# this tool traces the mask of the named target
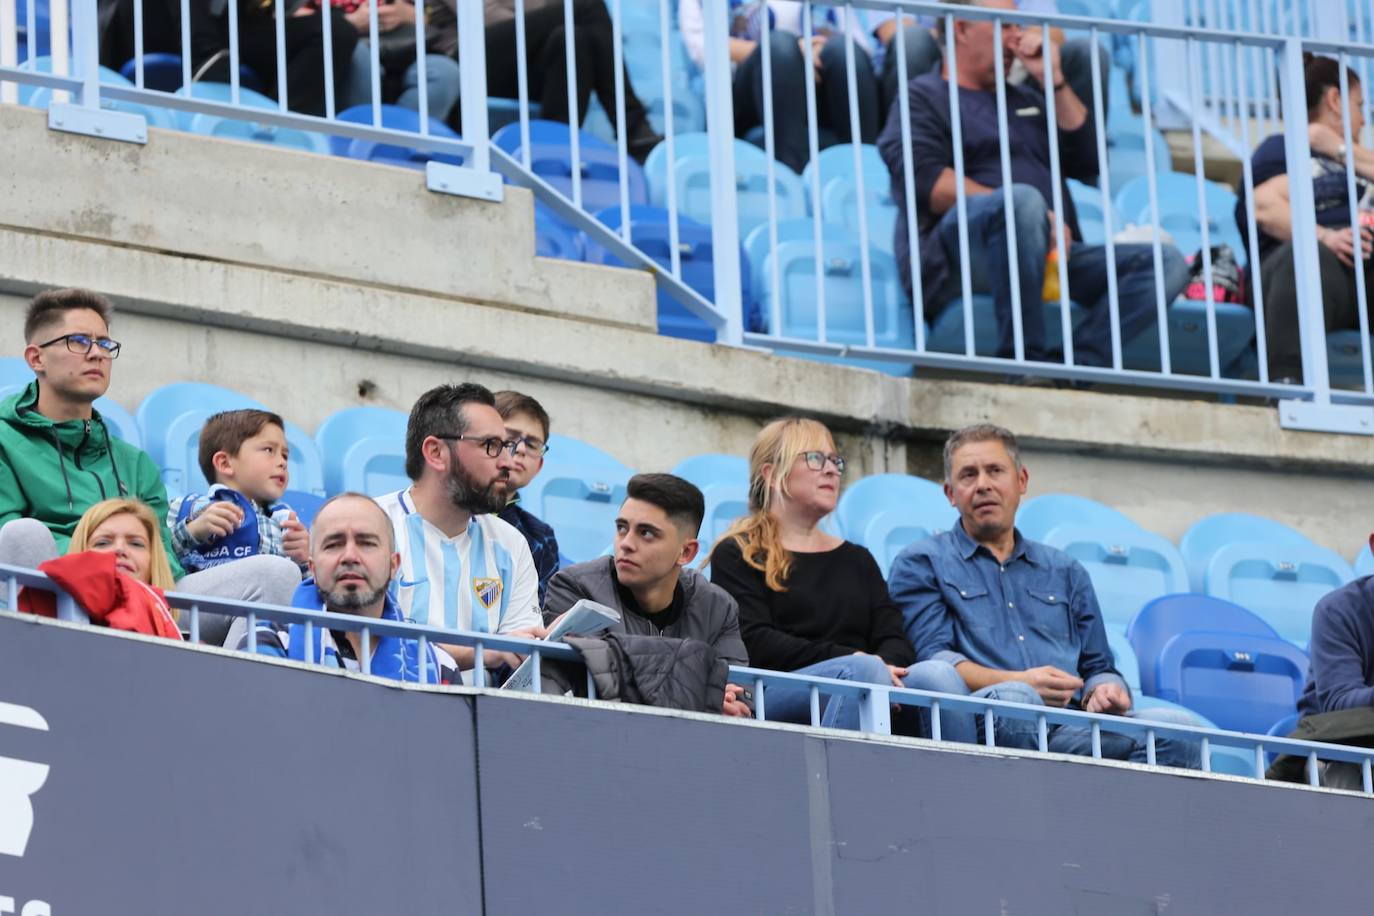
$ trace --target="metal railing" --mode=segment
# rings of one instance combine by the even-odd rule
[[[1271,322],[1259,269],[1259,229],[1251,206],[1241,227],[1207,181],[1205,137],[1230,136],[1244,167],[1240,196],[1254,200],[1249,151],[1265,129],[1282,132],[1291,175],[1310,173],[1301,54],[1330,53],[1366,72],[1374,50],[1368,16],[1342,21],[1355,42],[1255,30],[1275,16],[1290,24],[1307,5],[1252,0],[1155,0],[1149,22],[947,6],[930,0],[865,0],[801,7],[794,36],[762,15],[756,37],[761,103],[758,150],[737,139],[737,73],[728,0],[679,0],[678,24],[700,9],[700,66],[690,62],[667,0],[609,0],[613,85],[597,84],[608,144],[593,139],[596,102],[591,103],[587,131],[569,130],[554,140],[535,130],[531,78],[551,79],[530,56],[525,3],[513,0],[515,61],[487,62],[482,3],[456,4],[462,139],[440,132],[423,116],[413,132],[386,126],[377,0],[369,0],[364,31],[370,115],[360,123],[338,120],[335,84],[355,63],[332,53],[334,15],[317,14],[325,102],[320,116],[293,111],[286,27],[302,7],[274,6],[272,108],[254,107],[242,82],[238,2],[229,0],[225,46],[229,82],[222,98],[196,95],[191,0],[181,0],[181,91],[159,91],[145,84],[143,0],[133,0],[133,85],[102,84],[95,0],[50,0],[51,73],[35,65],[35,0],[0,0],[0,98],[16,98],[15,86],[52,91],[51,126],[143,143],[151,111],[212,115],[311,135],[369,140],[462,159],[425,164],[429,189],[500,199],[500,178],[531,188],[542,206],[609,256],[653,272],[660,287],[722,343],[752,345],[906,372],[914,367],[1281,399],[1279,417],[1284,426],[1374,434],[1374,390],[1364,272],[1358,274],[1358,336],[1329,363],[1312,187],[1295,182],[1290,202],[1296,320]],[[874,152],[857,142],[822,160],[833,133],[865,140],[859,84],[879,52],[895,63],[898,87],[917,75],[907,44],[924,32],[947,65],[958,70],[955,22],[990,24],[994,43],[1015,30],[1087,41],[1092,86],[1082,92],[1093,142],[1065,157],[1071,99],[1043,95],[1050,211],[1065,217],[1077,204],[1097,211],[1092,242],[1052,239],[1053,262],[1022,264],[1017,232],[1005,232],[1005,253],[986,250],[988,221],[1015,224],[1017,161],[1009,123],[1042,113],[1010,109],[1008,73],[997,66],[993,94],[1000,145],[996,174],[965,158],[964,92],[949,82],[950,157],[955,199],[937,214],[932,206],[930,149],[914,150],[910,95],[878,117],[897,119],[900,148],[875,175],[865,164]],[[581,31],[588,8],[563,0],[561,61],[569,111],[580,120]],[[512,65],[518,78],[510,141],[492,144],[489,114],[504,105],[487,96],[487,64]],[[1220,299],[1213,245],[1227,240],[1250,268],[1253,308]],[[631,102],[636,82],[662,139],[643,172],[629,155]],[[1158,127],[1181,110],[1188,114],[1191,193],[1180,190]],[[440,67],[425,9],[414,7],[416,106],[428,105],[428,77]],[[1142,108],[1136,116],[1115,75],[1102,75],[1115,51],[1129,57]],[[781,125],[793,139],[799,119],[805,128],[805,171],[799,176],[781,161]],[[843,99],[805,76],[833,59],[842,56]],[[948,288],[924,289],[921,269],[933,254],[958,274]],[[1287,339],[1301,340],[1300,369],[1270,367],[1269,350]],[[1128,160],[1144,187],[1137,212],[1118,213]],[[637,206],[661,203],[659,247],[651,250]],[[972,168],[1002,201],[997,215],[964,186]],[[1354,137],[1347,115],[1347,173],[1356,232]],[[895,16],[896,37],[882,49],[868,24]],[[989,300],[987,279],[1007,264],[1006,291]],[[1200,280],[1201,299],[1177,299],[1188,272]],[[791,37],[801,40],[801,97],[795,90]],[[700,100],[704,125],[677,110],[685,99]],[[588,212],[593,186],[615,216]],[[1049,273],[1059,292],[1043,303],[1037,282]],[[903,264],[894,257],[897,234],[911,241]],[[904,220],[889,229],[898,199],[908,202]],[[1195,250],[1198,262],[1186,273],[1179,259]],[[682,241],[709,236],[709,252]],[[1117,236],[1131,226],[1138,249]],[[600,156],[613,174],[592,175]],[[1075,173],[1095,186],[1066,184]],[[898,280],[913,277],[909,298]],[[922,246],[934,233],[948,243]],[[1090,255],[1102,268],[1079,268]]]
[[[1035,722],[1039,752],[1049,752],[1049,729],[1054,726],[1087,727],[1091,736],[1091,758],[1103,758],[1101,734],[1139,735],[1145,742],[1148,765],[1155,765],[1157,739],[1169,738],[1200,745],[1201,770],[1213,773],[1213,750],[1218,748],[1239,749],[1253,761],[1253,779],[1265,780],[1266,753],[1294,755],[1305,759],[1308,784],[1320,785],[1319,761],[1347,762],[1361,767],[1364,794],[1374,794],[1371,778],[1374,749],[1265,736],[1087,712],[774,671],[742,666],[730,667],[729,681],[751,690],[755,719],[767,722],[767,692],[777,689],[804,690],[809,694],[809,725],[819,728],[825,702],[832,698],[849,698],[859,703],[859,731],[882,735],[892,734],[890,711],[895,705],[928,709],[932,741],[941,741],[941,711],[970,713],[981,720],[984,746],[995,747],[997,717]],[[534,685],[539,685],[541,659],[580,662],[579,653],[566,644],[333,613],[169,592],[168,605],[185,613],[191,643],[198,641],[200,613],[246,618],[246,652],[255,653],[258,621],[304,625],[306,645],[312,644],[312,628],[357,632],[361,635],[360,673],[370,675],[370,640],[376,637],[395,637],[419,642],[420,682],[426,681],[427,644],[471,645],[475,655],[472,686],[487,687],[483,653],[488,649],[531,656]],[[0,565],[9,610],[17,608],[20,588],[35,588],[55,593],[59,620],[89,624],[88,617],[72,598],[40,571]],[[589,672],[586,679],[587,697],[596,699],[595,682]]]

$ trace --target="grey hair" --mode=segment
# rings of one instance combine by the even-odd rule
[[[943,452],[944,473],[946,481],[951,481],[953,455],[960,448],[969,444],[988,441],[999,441],[1006,449],[1019,473],[1021,466],[1018,443],[1014,434],[1006,428],[990,423],[981,423],[967,426],[952,432],[946,441]]]

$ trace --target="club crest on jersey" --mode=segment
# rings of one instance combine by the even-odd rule
[[[477,578],[472,580],[472,588],[477,599],[488,611],[499,602],[503,588],[503,581],[499,578]]]

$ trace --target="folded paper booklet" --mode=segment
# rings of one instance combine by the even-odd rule
[[[557,641],[566,635],[591,636],[604,632],[620,622],[620,614],[609,606],[582,598],[557,620],[547,634],[544,641]],[[531,691],[535,689],[533,685],[534,669],[533,656],[530,656],[515,670],[501,687],[506,690]]]

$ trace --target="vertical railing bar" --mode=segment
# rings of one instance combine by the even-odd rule
[[[1264,48],[1261,52],[1260,69],[1263,73],[1269,122],[1266,126],[1266,132],[1270,132],[1281,127],[1282,116],[1277,96],[1277,76],[1275,72],[1277,63],[1277,54],[1272,50]],[[1259,4],[1260,32],[1270,34],[1275,26],[1274,19],[1276,12],[1270,3],[1265,0],[1257,0]]]
[[[1156,732],[1153,728],[1146,729],[1146,744],[1147,764],[1152,766],[1157,764]]]
[[[1203,772],[1212,772],[1210,741],[1205,735],[1201,740],[1200,754],[1201,768]]]
[[[256,653],[257,649],[257,618],[255,612],[250,611],[247,616],[247,651],[250,653]],[[197,633],[197,642],[198,640],[198,631]]]
[[[483,641],[479,640],[474,643],[474,684],[478,687],[486,687],[485,659],[484,646]]]
[[[134,46],[135,68],[135,86],[140,89],[144,88],[144,34],[143,15],[144,7],[143,0],[134,0]]]
[[[530,135],[529,125],[528,66],[524,13],[524,0],[515,0],[515,26],[517,77],[517,89],[520,131],[521,161],[525,169],[529,170],[531,166]]]
[[[232,104],[236,106],[240,105],[240,72],[238,13],[238,0],[228,0],[230,72],[231,100]],[[322,15],[322,19],[327,20],[327,16]]]
[[[908,66],[905,33],[907,18],[901,8],[894,8],[897,25],[896,36],[887,53],[896,53],[898,80],[901,103],[898,107],[901,129],[904,193],[906,204],[907,234],[916,350],[923,353],[926,348],[926,336],[920,252],[911,143],[910,114],[910,94],[908,88]]]
[[[1267,331],[1264,320],[1264,307],[1260,264],[1258,231],[1255,217],[1253,172],[1251,158],[1245,155],[1241,158],[1242,172],[1242,192],[1249,203],[1246,209],[1247,235],[1249,249],[1247,261],[1249,267],[1246,278],[1251,285],[1254,310],[1255,340],[1259,378],[1261,383],[1268,383]],[[1246,149],[1251,149],[1250,122],[1248,117],[1242,120],[1242,146]],[[1243,100],[1248,99],[1245,87],[1249,73],[1242,62],[1239,78]]]
[[[73,70],[73,64],[81,65],[79,61],[72,61],[72,53],[78,49],[69,45],[68,36],[70,25],[74,25],[69,18],[70,12],[68,0],[53,0],[49,4],[49,30],[52,73],[62,75],[80,75],[78,70]],[[65,102],[70,100],[70,94],[64,90],[60,90],[53,95],[54,101]],[[84,86],[81,91],[83,96],[88,95]]]
[[[279,111],[284,112],[288,111],[288,92],[286,68],[285,31],[286,2],[275,2],[273,6],[273,14],[276,68],[277,72],[277,95]],[[332,7],[328,4],[321,4],[320,15],[324,18],[329,18]]]
[[[1099,759],[1102,757],[1101,736],[1101,730],[1100,721],[1095,719],[1091,724],[1091,750],[1093,759]]]
[[[820,196],[820,170],[818,140],[818,110],[815,88],[815,67],[814,28],[811,3],[804,3],[802,9],[803,37],[805,68],[804,77],[811,184],[813,240],[815,253],[815,280],[817,289],[816,314],[818,341],[824,343],[828,341],[826,314],[825,275],[826,260],[823,245],[823,227]]]
[[[1099,63],[1100,53],[1100,36],[1097,27],[1093,26],[1089,31],[1094,123],[1100,168],[1099,183],[1105,201],[1111,201],[1111,185],[1107,152],[1103,92]],[[1115,370],[1120,371],[1122,367],[1122,340],[1118,294],[1119,286],[1116,266],[1115,243],[1110,228],[1105,235],[1106,258],[1112,365]],[[1110,222],[1110,210],[1104,206],[1104,215]],[[1148,135],[1144,138],[1148,147],[1152,138]],[[1147,86],[1142,89],[1142,95],[1151,88]]]
[[[868,229],[866,220],[865,179],[863,172],[863,146],[860,130],[854,38],[850,24],[856,14],[852,4],[847,2],[845,6],[845,53],[847,88],[852,153],[857,184],[857,201],[861,278],[864,307],[865,342],[869,348],[875,345],[875,323],[871,265],[869,248]],[[816,212],[818,217],[824,216],[820,210]],[[818,161],[814,170],[819,172]]]
[[[18,600],[19,588],[17,578],[13,575],[9,575],[6,580],[7,593],[6,608],[12,612],[18,611]]]
[[[417,98],[419,130],[420,136],[428,136],[430,132],[429,124],[430,120],[428,95],[427,62],[425,15],[425,4],[417,1],[414,5],[415,13],[414,25],[417,54],[416,64],[417,68]]]
[[[813,727],[820,725],[820,713],[819,690],[817,686],[813,684],[809,688],[809,697],[810,723]]]
[[[673,77],[670,64],[670,56],[667,51],[670,41],[668,0],[659,0],[661,62],[664,91],[665,130],[664,134],[667,154],[666,158],[668,174],[666,184],[669,231],[670,263],[672,275],[681,280],[680,235],[677,212],[677,183],[674,175],[675,161],[675,119],[673,115],[672,82]]]
[[[1048,726],[1046,717],[1043,713],[1037,716],[1037,747],[1039,751],[1043,753],[1048,751]]]
[[[773,292],[770,298],[770,331],[773,336],[782,336],[781,301],[783,293],[780,283],[780,267],[776,253],[778,245],[778,229],[775,130],[773,104],[771,56],[771,24],[769,14],[760,15],[760,44],[762,71],[763,119],[766,161],[765,165],[767,189],[769,238],[769,254],[766,258],[769,266],[770,288]]]
[[[360,652],[361,658],[358,659],[360,669],[363,674],[371,675],[372,644],[370,626],[364,625],[360,630]],[[425,637],[421,635],[419,643],[419,652],[423,673],[423,668],[426,651]],[[422,673],[421,682],[425,679]]]
[[[743,267],[739,234],[739,206],[736,169],[735,124],[731,71],[728,43],[722,38],[705,42],[705,69],[707,112],[707,138],[710,162],[711,236],[714,259],[711,269],[715,287],[715,314],[712,318],[720,323],[716,330],[718,342],[730,346],[742,345],[745,308],[742,295],[741,274]],[[714,24],[713,28],[725,26],[728,15],[728,0],[702,0],[705,22]]]
[[[965,355],[971,357],[976,356],[973,320],[972,283],[970,267],[968,219],[965,186],[964,152],[962,146],[962,125],[957,74],[957,52],[954,34],[954,15],[950,13],[945,16],[945,30],[947,70],[949,77],[947,81],[950,96],[952,145],[956,190],[956,213],[959,247],[959,261],[961,276],[961,293],[963,298]]]
[[[314,624],[310,619],[306,619],[304,626],[304,636],[305,648],[303,654],[306,659],[313,663],[323,660],[314,658],[313,652],[314,638]]]
[[[335,73],[333,49],[333,41],[331,20],[322,5],[320,17],[323,54],[325,106],[325,117],[330,120],[334,119],[336,112],[336,104],[334,80]]]
[[[761,721],[766,721],[765,710],[765,683],[763,677],[757,677],[754,683],[755,713],[757,719]]]
[[[1374,767],[1371,762],[1371,758],[1367,756],[1361,761],[1361,767],[1363,790],[1366,794],[1374,794],[1374,773],[1371,772]]]
[[[180,0],[180,43],[181,53],[182,87],[187,96],[191,96],[192,66],[191,55],[190,0]]]
[[[1172,374],[1171,350],[1168,311],[1172,304],[1166,298],[1158,193],[1158,180],[1153,139],[1155,130],[1153,116],[1151,93],[1142,91],[1142,115],[1144,126],[1147,181],[1151,213],[1151,233],[1161,371],[1165,375]],[[1139,31],[1138,71],[1145,86],[1149,86],[1149,42],[1145,33]],[[1123,215],[1123,219],[1130,220],[1131,216]]]
[[[621,221],[620,232],[622,239],[629,244],[632,238],[630,211],[628,151],[628,134],[626,120],[624,65],[622,42],[622,0],[611,0],[613,49],[616,142]],[[662,55],[669,53],[666,45],[661,48]]]
[[[1193,118],[1192,123],[1193,155],[1198,208],[1201,230],[1201,255],[1203,259],[1203,274],[1207,321],[1210,378],[1217,379],[1220,374],[1216,319],[1216,306],[1210,243],[1210,222],[1206,200],[1206,188],[1205,167],[1202,152],[1202,139],[1199,119]],[[1196,38],[1191,36],[1187,39],[1190,98],[1197,105],[1200,79],[1199,68],[1200,49]]]
[[[199,607],[198,603],[192,603],[190,609],[189,641],[194,644],[199,643],[200,639],[199,615]]]
[[[372,123],[374,127],[381,127],[381,107],[382,103],[381,84],[381,74],[379,40],[379,32],[377,8],[379,0],[368,0],[369,14],[369,52],[371,93]]]
[[[1357,138],[1352,136],[1348,56],[1343,50],[1338,57],[1339,75],[1339,87],[1342,101],[1344,162],[1351,224],[1356,254],[1354,271],[1356,280],[1357,304],[1359,322],[1361,359],[1364,389],[1367,394],[1374,392],[1374,379],[1371,375],[1371,357],[1369,345],[1369,325],[1366,275],[1369,262],[1369,246],[1365,244],[1361,235],[1363,227],[1356,192],[1354,158],[1354,145]]]
[[[32,60],[36,55],[36,13],[35,8],[36,0],[27,0],[26,5],[26,60]]]
[[[995,733],[994,714],[992,708],[988,707],[983,713],[984,725],[984,741],[986,746],[991,747],[995,747]]]
[[[426,636],[421,634],[418,640],[417,651],[419,663],[418,683],[425,684],[428,680],[428,664],[429,644]],[[370,651],[367,651],[369,669],[370,674]],[[365,634],[364,639],[364,648],[368,646]]]
[[[1263,743],[1258,743],[1254,749],[1255,774],[1258,781],[1265,781],[1265,755]]]
[[[574,11],[573,0],[564,0],[565,56],[569,119],[570,159],[573,196],[573,202],[580,210],[582,206],[582,189],[581,182],[582,162],[580,156],[580,126],[581,116],[577,100],[577,90]]]
[[[942,740],[942,729],[940,717],[940,704],[938,700],[932,700],[930,708],[930,721],[931,737],[933,741],[938,741]],[[899,84],[905,87],[905,82],[901,80],[899,75]],[[901,39],[901,33],[899,28],[898,38]]]
[[[586,674],[587,694],[589,699],[597,699],[597,692],[593,673],[587,669]]]
[[[542,652],[536,647],[531,656],[532,692],[537,693],[542,693]]]
[[[1048,88],[1045,94],[1047,128],[1050,157],[1052,196],[1052,205],[1061,232],[1051,243],[1057,253],[1056,264],[1059,286],[1061,336],[1063,341],[1062,347],[1065,365],[1074,365],[1072,319],[1071,315],[1067,263],[1069,255],[1064,249],[1064,239],[1068,229],[1064,217],[1066,211],[1063,196],[1064,187],[1060,154],[1057,119],[1057,101],[1053,87],[1057,82],[1051,55],[1044,54],[1044,78]],[[1049,48],[1051,40],[1051,30],[1048,22],[1043,22],[1042,47]],[[1107,204],[1104,208],[1104,215],[1110,209]]]
[[[1011,319],[1013,338],[1013,358],[1017,364],[1025,363],[1023,303],[1020,286],[1021,266],[1019,261],[1009,144],[1009,135],[1006,94],[1006,78],[1004,68],[1000,65],[995,67],[995,90],[1004,214],[1011,305]],[[1000,17],[993,20],[995,48],[1003,48],[1003,22]],[[950,77],[958,79],[953,70]],[[1048,59],[1048,51],[1043,54]]]
[[[1216,108],[1218,124],[1225,127],[1226,113],[1229,106],[1229,75],[1224,55],[1216,42],[1207,42],[1210,71],[1210,82],[1216,87],[1210,91],[1217,99]],[[1219,0],[1209,0],[1209,25],[1211,29],[1219,31],[1224,29]]]
[[[1319,773],[1318,757],[1315,751],[1312,751],[1307,754],[1305,770],[1309,785],[1314,786],[1318,786],[1320,782]]]

